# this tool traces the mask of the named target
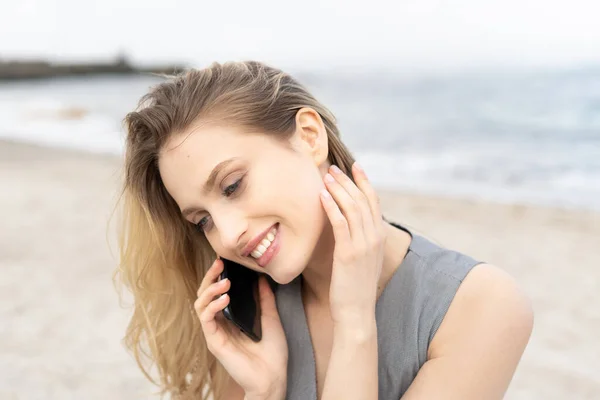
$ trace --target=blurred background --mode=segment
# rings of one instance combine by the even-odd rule
[[[600,399],[600,50],[600,4],[592,0],[454,0],[347,1],[333,0],[222,2],[105,0],[101,2],[65,0],[26,0],[0,3],[0,296],[0,399],[157,399],[120,342],[130,311],[120,308],[110,277],[116,263],[113,232],[106,228],[118,195],[123,138],[122,119],[149,87],[161,80],[151,73],[191,67],[203,67],[214,61],[257,59],[286,70],[305,84],[338,118],[343,138],[380,191],[386,215],[446,245],[507,269],[524,288],[534,303],[537,325],[506,399]]]

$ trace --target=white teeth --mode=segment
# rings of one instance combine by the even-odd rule
[[[271,244],[274,239],[277,232],[276,228],[272,228],[266,236],[256,248],[251,252],[251,256],[254,258],[259,258],[264,254]]]

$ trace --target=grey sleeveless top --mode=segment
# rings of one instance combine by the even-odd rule
[[[423,237],[409,232],[406,228],[393,224],[411,234],[412,240],[405,258],[388,283],[376,304],[376,317],[378,341],[378,360],[379,400],[398,400],[406,391],[427,359],[428,346],[440,325],[459,286],[470,270],[479,263],[466,255],[442,248]],[[314,354],[301,296],[301,275],[288,284],[278,286],[276,292],[277,306],[288,343],[289,353],[288,365],[287,400],[315,400],[317,396]]]

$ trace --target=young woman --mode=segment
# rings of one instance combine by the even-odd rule
[[[529,301],[511,278],[498,268],[437,245],[382,216],[378,198],[366,175],[341,141],[333,115],[290,75],[258,62],[233,62],[185,72],[154,87],[140,102],[139,109],[128,114],[120,264],[117,276],[134,293],[135,309],[125,339],[145,374],[151,379],[148,358],[157,369],[162,391],[176,398],[255,399],[324,400],[351,399],[502,399],[530,336],[533,317]],[[260,281],[260,302],[263,338],[256,343],[225,321],[221,312],[228,303],[229,280],[218,281],[224,266],[220,257],[234,261],[273,279],[278,285],[274,292],[264,277]]]

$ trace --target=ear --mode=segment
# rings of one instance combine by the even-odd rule
[[[328,139],[326,129],[319,113],[312,108],[304,107],[297,111],[295,119],[296,129],[294,136],[297,145],[312,158],[317,166],[320,166],[328,160]]]

